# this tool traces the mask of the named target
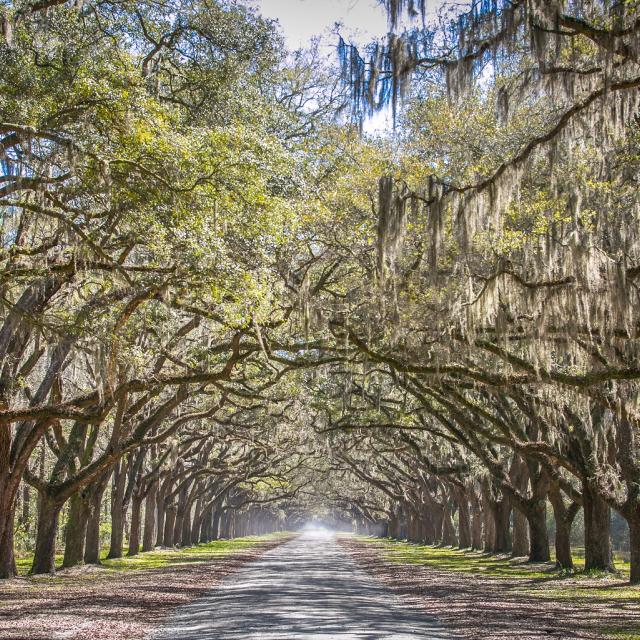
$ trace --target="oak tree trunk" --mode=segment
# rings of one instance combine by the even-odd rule
[[[129,537],[128,556],[133,556],[138,554],[140,549],[141,512],[142,502],[142,496],[135,494],[132,498],[131,523]]]
[[[514,508],[513,513],[513,534],[512,555],[516,557],[528,556],[530,551],[529,526],[526,516],[518,508]]]
[[[156,534],[155,546],[162,546],[164,539],[164,528],[166,513],[165,501],[162,493],[158,492],[156,496],[156,511],[157,515]]]
[[[14,517],[16,502],[16,494],[6,486],[0,486],[0,579],[13,578],[17,573],[14,551]],[[5,485],[5,482],[0,481],[0,485]]]
[[[157,487],[157,483],[154,483],[149,490],[145,500],[144,523],[142,550],[146,552],[153,549],[155,540],[156,518],[156,513],[157,509],[156,505]]]
[[[191,516],[192,504],[190,501],[185,508],[182,521],[180,541],[181,546],[186,547],[192,545],[191,534]]]
[[[503,553],[511,551],[512,547],[510,528],[510,524],[511,506],[508,499],[504,498],[502,500],[496,501],[492,504],[492,510],[495,528],[495,534],[494,551],[498,553]]]
[[[553,509],[555,524],[555,540],[556,566],[561,569],[570,570],[574,568],[572,557],[571,544],[570,540],[572,524],[579,510],[580,506],[575,502],[571,502],[567,508],[561,490],[557,484],[552,483],[549,489],[548,495]]]
[[[100,529],[102,500],[104,492],[109,481],[110,474],[106,473],[93,482],[90,490],[89,509],[84,557],[85,564],[100,564]]]
[[[393,539],[399,539],[400,533],[400,525],[397,511],[394,510],[391,515],[389,519],[388,527],[389,537]]]
[[[64,568],[75,566],[83,563],[84,559],[85,543],[90,509],[89,511],[88,497],[85,492],[81,491],[71,496],[67,522],[65,528],[65,545],[63,563]]]
[[[210,535],[209,541],[216,540],[220,537],[222,512],[218,506],[212,512],[211,526]]]
[[[165,513],[165,520],[163,538],[162,542],[163,546],[170,547],[174,546],[174,531],[176,515],[176,507],[173,503],[167,507]]]
[[[31,574],[51,574],[55,572],[55,546],[58,527],[59,515],[63,503],[43,494],[40,501],[34,558],[31,570]]]
[[[527,518],[529,526],[530,542],[529,562],[548,562],[550,559],[550,554],[548,532],[546,522],[546,500],[535,500],[527,510]]]
[[[190,537],[192,544],[197,544],[200,540],[200,533],[204,514],[203,513],[204,500],[200,496],[195,503],[194,512],[191,528]]]
[[[585,536],[585,571],[592,570],[610,572],[615,571],[610,536],[610,506],[584,481],[583,486],[583,501]]]
[[[480,509],[479,501],[474,497],[472,500],[472,522],[471,526],[472,544],[472,548],[478,550],[483,548],[482,540],[483,528],[483,515]]]
[[[453,520],[453,510],[449,504],[446,504],[443,513],[442,540],[442,544],[446,546],[455,546],[457,543],[455,528]]]
[[[630,584],[640,584],[640,514],[638,515],[627,519],[629,525],[630,537]]]
[[[472,547],[471,517],[467,492],[461,489],[457,494],[458,516],[458,543],[460,548],[468,548]]]
[[[107,559],[121,558],[123,554],[124,524],[125,520],[125,496],[127,477],[127,469],[128,465],[126,461],[121,461],[115,466],[113,480],[111,506],[111,531],[110,546]]]

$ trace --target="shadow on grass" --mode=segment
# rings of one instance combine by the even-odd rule
[[[152,551],[135,557],[107,561],[104,565],[79,567],[62,571],[52,576],[19,577],[0,586],[0,638],[15,640],[50,640],[63,637],[72,640],[84,640],[98,637],[102,640],[141,640],[148,637],[152,629],[176,607],[203,595],[228,575],[247,562],[255,559],[265,551],[288,539],[288,536],[264,536],[227,541],[223,540],[196,547]]]
[[[479,551],[434,545],[426,545],[387,538],[378,538],[358,537],[358,541],[376,545],[382,549],[386,558],[392,562],[403,564],[416,564],[431,567],[438,570],[460,572],[474,575],[478,574],[494,578],[502,578],[526,580],[535,583],[553,582],[580,579],[592,580],[599,578],[624,580],[628,575],[628,563],[623,563],[618,559],[619,570],[614,573],[583,572],[583,562],[577,561],[574,570],[570,571],[558,568],[553,559],[548,562],[530,562],[524,557],[514,557],[509,554],[495,554]]]
[[[595,577],[582,573],[571,575],[559,573],[551,563],[528,563],[525,558],[494,556],[481,552],[360,538],[342,541],[358,559],[364,568],[387,584],[406,600],[420,605],[443,622],[452,626],[466,639],[501,640],[512,638],[523,640],[540,640],[544,638],[574,638],[597,640],[608,638],[640,640],[640,608],[638,604],[640,588],[628,586],[620,576]]]
[[[249,536],[244,538],[230,539],[222,539],[187,547],[165,547],[131,556],[126,555],[120,558],[112,559],[107,559],[107,548],[102,550],[100,564],[92,567],[95,571],[101,569],[119,572],[160,569],[175,565],[208,562],[231,553],[237,553],[254,547],[259,544],[285,538],[291,535],[286,533],[277,533],[263,536]],[[33,560],[33,555],[25,555],[16,559],[18,574],[22,576],[28,576]],[[67,569],[62,568],[63,555],[57,554],[55,560],[58,575],[63,576],[69,571],[74,572],[77,568]],[[36,575],[31,579],[39,579]]]

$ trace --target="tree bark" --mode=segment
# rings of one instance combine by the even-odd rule
[[[492,510],[495,526],[495,534],[494,551],[498,553],[503,553],[511,551],[512,545],[510,530],[510,524],[511,506],[507,497],[500,500],[492,502]]]
[[[3,486],[0,490],[0,579],[13,578],[17,573],[14,551],[14,518],[16,503],[16,493],[7,487]],[[0,480],[0,486],[6,483]]]
[[[492,553],[495,551],[496,528],[494,515],[492,507],[491,491],[488,480],[484,480],[482,484],[481,498],[483,517],[484,540],[483,549],[485,552]]]
[[[111,535],[109,551],[107,557],[108,559],[121,558],[123,554],[123,543],[125,512],[125,504],[124,502],[127,478],[127,470],[128,464],[124,461],[119,461],[116,465],[114,469],[113,483],[111,505]]]
[[[128,556],[133,556],[138,554],[140,549],[141,510],[142,504],[142,497],[137,494],[132,497],[131,524],[129,537]]]
[[[453,510],[449,500],[447,499],[443,512],[442,540],[442,544],[446,546],[456,546],[457,542],[456,534],[453,519]]]
[[[512,555],[516,557],[528,556],[530,551],[529,524],[526,516],[522,513],[520,509],[516,508],[513,511],[513,534]]]
[[[414,508],[410,508],[408,516],[409,519],[408,524],[408,541],[416,543],[420,541],[420,536],[419,532],[418,519]]]
[[[456,491],[456,499],[458,507],[458,543],[460,548],[468,548],[472,547],[471,517],[467,492],[465,489],[458,487]]]
[[[192,504],[190,501],[183,515],[181,535],[181,546],[186,547],[191,546],[192,542],[191,532],[192,530],[192,522],[191,518]]]
[[[472,549],[479,550],[483,548],[482,540],[483,528],[483,515],[480,508],[480,501],[472,488],[471,493],[471,507],[472,521],[471,525],[472,545]]]
[[[204,507],[201,519],[198,539],[200,543],[208,543],[211,539],[211,534],[213,515],[213,505],[208,505]]]
[[[393,509],[389,521],[388,527],[389,537],[393,539],[399,539],[400,533],[400,529],[398,513],[396,509]]]
[[[228,538],[233,539],[237,537],[236,531],[237,513],[238,512],[234,509],[229,510],[228,529]]]
[[[433,501],[430,511],[431,511],[434,533],[434,544],[442,544],[443,538],[444,512],[443,506]]]
[[[535,500],[529,507],[526,514],[529,526],[530,542],[529,562],[548,562],[550,559],[550,554],[548,532],[546,522],[546,501],[542,500]]]
[[[30,516],[30,486],[25,483],[23,487],[22,498],[22,512],[20,517],[20,521],[24,528],[26,533],[28,532]]]
[[[55,546],[60,510],[64,504],[45,495],[41,495],[40,510],[39,509],[35,552],[31,572],[33,574],[53,574],[55,571]]]
[[[232,534],[231,521],[231,509],[227,508],[223,510],[220,519],[219,536],[223,539],[230,539]]]
[[[630,584],[640,584],[640,515],[635,517],[627,518],[630,532]]]
[[[102,499],[104,492],[109,481],[110,473],[104,473],[92,483],[90,491],[88,523],[87,525],[84,558],[85,564],[100,564],[100,530]]]
[[[72,496],[70,500],[69,512],[65,530],[65,545],[63,563],[64,568],[70,567],[84,563],[84,559],[85,543],[89,514],[88,496],[82,490]]]
[[[157,515],[156,532],[155,546],[162,546],[164,539],[164,523],[166,514],[165,501],[162,493],[158,492],[156,496],[156,511]]]
[[[209,541],[217,540],[220,536],[221,522],[221,512],[219,507],[216,507],[213,511],[212,516],[210,537]]]
[[[152,550],[154,546],[156,522],[156,511],[157,483],[154,482],[152,486],[149,489],[145,499],[144,524],[142,551],[144,552]]]
[[[156,537],[156,541],[155,546],[164,546],[165,528],[168,508],[171,500],[169,497],[173,483],[173,477],[170,473],[158,486],[158,490],[156,496],[157,514]]]
[[[84,557],[85,564],[100,564],[100,503],[95,507],[92,505],[88,518],[86,533],[86,537]]]
[[[200,496],[195,503],[193,516],[191,526],[190,536],[191,544],[197,545],[200,540],[200,533],[204,514],[203,511],[204,499]]]
[[[615,571],[610,538],[610,506],[589,486],[588,482],[583,482],[583,500],[585,535],[585,571],[600,571],[611,572]]]
[[[555,524],[555,540],[556,566],[561,569],[572,570],[574,566],[572,555],[570,538],[572,525],[580,507],[575,501],[567,507],[558,484],[552,483],[549,490],[549,499],[553,508]]]
[[[188,497],[188,489],[186,484],[179,492],[176,498],[176,505],[173,535],[173,544],[178,545],[182,545],[182,537],[183,523],[187,507]]]
[[[165,514],[165,518],[163,538],[162,546],[171,547],[174,545],[174,531],[176,515],[176,507],[174,503],[171,503],[166,509]]]

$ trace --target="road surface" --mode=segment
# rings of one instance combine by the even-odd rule
[[[334,638],[342,640],[407,640],[411,639],[452,640],[454,636],[418,610],[403,606],[399,599],[360,569],[348,553],[337,545],[334,535],[310,531],[268,552],[256,561],[246,565],[210,594],[182,607],[155,638],[159,640],[316,640]]]

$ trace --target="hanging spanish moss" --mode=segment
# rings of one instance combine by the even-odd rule
[[[462,99],[473,84],[475,75],[489,67],[498,72],[504,61],[511,63],[514,54],[536,64],[536,74],[528,75],[529,81],[542,81],[562,89],[566,96],[574,91],[573,85],[589,78],[591,73],[566,73],[560,61],[561,51],[566,58],[566,35],[590,34],[587,23],[564,12],[570,3],[564,1],[520,0],[483,0],[473,3],[471,10],[462,14],[443,32],[430,25],[399,32],[401,15],[407,14],[410,19],[418,15],[426,18],[425,2],[396,1],[386,2],[391,30],[384,44],[376,43],[362,53],[355,46],[346,44],[340,37],[338,47],[343,79],[350,88],[357,112],[364,116],[390,105],[395,115],[398,105],[408,93],[412,74],[421,69],[439,69],[444,73],[451,100]],[[640,40],[634,24],[636,18],[633,8],[625,8],[624,3],[581,2],[571,4],[571,11],[586,16],[604,14],[618,25],[615,37],[592,35],[600,48],[601,72],[606,75],[619,66],[612,63],[615,55],[638,62],[640,52]],[[523,49],[522,44],[529,41],[529,50]]]
[[[394,178],[385,176],[379,179],[377,242],[378,264],[378,276],[383,282],[388,272],[394,272],[401,255],[402,245],[405,230],[406,216],[406,199],[395,189]]]
[[[385,0],[385,6],[389,20],[389,24],[392,31],[398,27],[403,15],[407,15],[410,20],[420,17],[423,19],[426,17],[427,7],[426,0]]]

